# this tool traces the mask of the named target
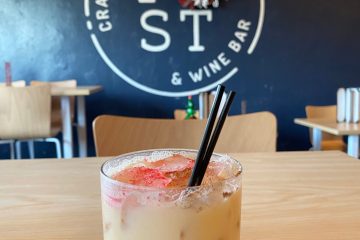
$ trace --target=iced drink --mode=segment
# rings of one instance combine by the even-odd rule
[[[241,193],[241,165],[235,160],[225,155],[213,155],[201,186],[195,187],[187,187],[196,156],[196,151],[188,150],[169,150],[165,149],[137,152],[119,156],[104,163],[101,170],[101,183],[103,224],[104,240],[146,240],[150,239],[165,240],[240,240]]]

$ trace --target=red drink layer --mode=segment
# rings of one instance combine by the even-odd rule
[[[186,187],[192,172],[195,163],[194,159],[179,154],[175,154],[171,156],[157,161],[151,161],[144,159],[141,166],[130,166],[113,175],[112,178],[115,180],[126,183],[142,186],[164,188],[169,188]],[[211,162],[206,173],[204,181],[205,183],[214,178],[218,178],[219,181],[225,179],[220,174],[225,167],[218,163]]]

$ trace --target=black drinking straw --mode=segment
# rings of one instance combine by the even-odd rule
[[[225,88],[224,86],[220,85],[218,85],[216,94],[206,126],[205,130],[199,150],[197,156],[194,168],[193,169],[191,177],[189,181],[188,186],[195,186],[198,177],[197,177],[199,173],[201,163],[202,163],[210,138],[216,118],[217,114],[222,98]]]
[[[205,174],[207,167],[209,163],[215,147],[219,137],[227,116],[236,93],[232,91],[231,91],[228,96],[226,100],[226,102],[223,108],[220,116],[218,120],[214,131],[211,137],[210,142],[207,148],[198,171],[197,176],[196,174],[195,186],[197,186],[201,185],[201,183]]]

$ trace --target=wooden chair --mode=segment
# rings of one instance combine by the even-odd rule
[[[179,120],[185,120],[186,114],[187,116],[186,110],[179,109],[175,109],[177,110],[174,110],[174,119]],[[198,120],[199,118],[199,111],[196,111],[195,115]]]
[[[0,144],[9,144],[10,148],[10,158],[13,159],[15,158],[15,141],[13,140],[2,140],[0,137]],[[23,80],[15,80],[17,81],[12,81],[12,87],[24,87],[26,86],[26,82]],[[6,87],[6,83],[2,83],[4,82],[0,83],[0,87]]]
[[[337,112],[336,107],[337,109],[336,105],[322,106],[315,106],[309,105],[305,107],[305,109],[307,118],[323,118],[330,119],[334,121],[336,121]],[[338,150],[345,151],[346,149],[346,145],[341,136],[337,136],[323,132],[322,135],[321,150]],[[312,129],[310,129],[310,136],[312,136]],[[311,144],[313,144],[312,142],[312,138],[310,137]]]
[[[50,111],[51,101],[50,86],[35,86],[33,87],[0,87],[0,138],[8,140],[20,140],[16,142],[16,146],[18,158],[21,158],[20,145],[22,141],[30,141],[28,140],[41,141],[54,142],[56,146],[57,157],[61,159],[61,153],[60,142],[57,138],[52,138],[53,134],[50,128]]]
[[[206,120],[181,121],[172,119],[148,119],[117,116],[103,115],[96,118],[93,123],[93,130],[97,156],[114,156],[128,152],[146,149],[161,148],[179,148],[198,149],[206,124]],[[276,151],[276,145],[277,125],[275,116],[271,113],[267,112],[261,112],[257,113],[249,114],[228,117],[226,121],[219,140],[215,150],[217,152],[272,152]]]
[[[54,130],[56,129],[60,130],[62,129],[62,125],[61,104],[61,98],[59,97],[52,97],[51,114],[51,126]],[[51,82],[47,82],[34,80],[30,82],[30,86],[49,85],[50,87],[71,88],[76,88],[77,86],[77,80],[72,79],[72,80],[55,81]],[[72,122],[74,122],[75,108],[75,97],[71,97],[70,101],[71,115]]]

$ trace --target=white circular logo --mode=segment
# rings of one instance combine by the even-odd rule
[[[91,39],[98,53],[110,69],[122,79],[131,85],[143,91],[160,96],[179,97],[193,95],[214,89],[218,84],[224,83],[238,74],[246,57],[254,52],[261,35],[265,14],[265,0],[254,1],[250,0],[236,0],[220,1],[220,6],[215,9],[204,9],[194,10],[181,8],[177,0],[84,0],[84,12],[87,19],[86,25],[90,33]]]

